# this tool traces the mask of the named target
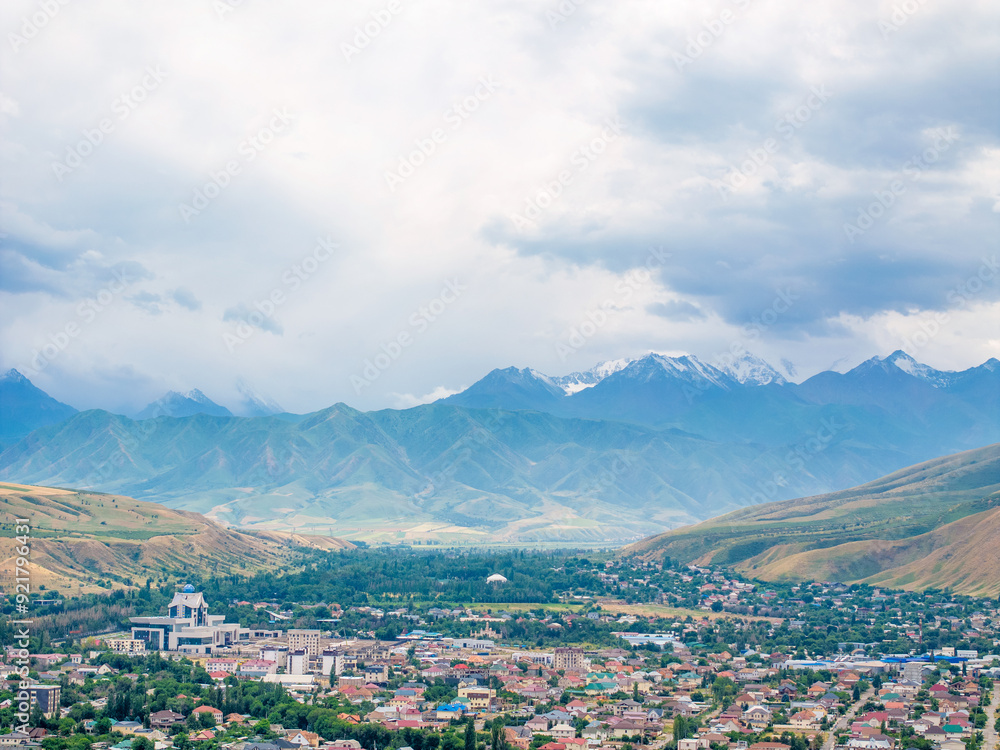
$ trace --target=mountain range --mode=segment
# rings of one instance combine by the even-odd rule
[[[130,418],[94,409],[51,420],[0,453],[0,479],[116,492],[204,513],[227,524],[266,529],[308,530],[373,541],[434,541],[452,543],[621,543],[750,505],[839,490],[871,480],[914,463],[1000,441],[1000,364],[996,359],[962,372],[937,371],[896,351],[886,358],[874,358],[845,373],[824,372],[796,385],[764,361],[748,356],[719,369],[692,356],[669,357],[658,354],[609,362],[584,372],[554,378],[530,369],[497,369],[464,391],[427,406],[363,413],[341,404],[308,415],[233,416],[199,392],[167,395],[146,418]]]
[[[869,359],[846,373],[830,371],[817,374],[800,384],[790,383],[767,362],[748,354],[719,368],[691,356],[672,357],[651,353],[637,359],[606,362],[589,371],[553,378],[531,369],[496,369],[466,390],[443,399],[444,403],[477,408],[531,409],[560,415],[593,419],[613,419],[654,426],[675,426],[709,437],[716,434],[746,434],[746,425],[733,424],[757,410],[765,409],[772,419],[789,419],[823,406],[875,408],[917,428],[950,412],[957,430],[996,430],[996,409],[984,418],[983,407],[1000,407],[1000,361],[994,358],[977,367],[960,372],[940,371],[919,363],[899,349],[887,357]],[[711,425],[719,416],[728,417],[723,424]]]
[[[12,369],[0,376],[0,446],[9,445],[26,436],[34,429],[65,420],[79,410],[53,398],[35,386],[19,371]],[[184,394],[172,390],[132,415],[137,419],[147,419],[162,416],[181,417],[203,414],[219,416],[267,416],[285,412],[276,402],[258,394],[245,381],[241,380],[236,385],[241,398],[235,412],[209,399],[201,390],[194,389]]]
[[[625,549],[622,554],[661,559],[666,556],[684,562],[730,565],[752,577],[765,580],[818,580],[865,583],[908,589],[947,588],[962,594],[991,597],[1000,594],[1000,552],[995,541],[1000,538],[1000,443],[918,464],[849,490],[751,507],[647,539]]]

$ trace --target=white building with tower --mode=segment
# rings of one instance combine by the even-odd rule
[[[225,623],[223,615],[210,615],[203,594],[195,591],[193,585],[187,584],[181,591],[176,593],[167,608],[167,617],[130,617],[133,640],[143,641],[147,651],[166,651],[193,654],[209,654],[218,649],[227,648],[239,641],[240,625],[233,623]]]

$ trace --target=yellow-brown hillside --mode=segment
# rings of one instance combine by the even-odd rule
[[[279,571],[296,567],[303,547],[328,550],[354,548],[350,543],[336,538],[272,532],[251,534],[223,527],[197,513],[181,511],[123,496],[4,483],[0,485],[0,529],[9,542],[0,552],[0,584],[6,592],[13,590],[14,550],[14,518],[28,518],[31,531],[30,575],[33,591],[44,589],[76,594],[103,590],[100,581],[115,587],[142,584],[146,579],[187,572],[247,574],[262,570]]]

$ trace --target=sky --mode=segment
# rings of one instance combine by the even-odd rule
[[[169,3],[62,0],[7,0],[0,44],[0,368],[16,368],[49,393],[79,408],[137,410],[166,391],[199,388],[220,404],[235,404],[240,382],[291,411],[308,412],[341,401],[362,409],[409,406],[460,390],[496,367],[529,367],[557,376],[652,350],[691,353],[709,362],[747,350],[802,378],[900,349],[939,369],[963,369],[1000,355],[1000,136],[1000,6],[988,0],[651,2],[610,0],[360,0],[351,3],[173,0]]]

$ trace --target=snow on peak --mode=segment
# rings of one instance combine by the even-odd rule
[[[689,381],[705,380],[723,389],[729,389],[733,384],[733,379],[727,374],[717,368],[703,362],[693,355],[671,356],[652,352],[644,357],[632,363],[628,369],[633,370],[635,376],[647,379],[663,374],[667,374],[671,377]]]
[[[552,378],[545,374],[532,368],[526,368],[523,372],[545,383],[550,385],[554,385]]]
[[[625,358],[600,362],[592,368],[586,371],[572,373],[564,376],[549,378],[548,382],[563,390],[568,396],[588,388],[592,387],[607,377],[625,368],[634,360]]]
[[[749,353],[746,353],[740,357],[724,365],[720,368],[740,384],[751,386],[773,384],[783,385],[788,382],[776,369],[764,360]]]
[[[887,364],[893,365],[900,370],[912,376],[925,381],[936,387],[944,386],[950,383],[956,373],[941,371],[916,361],[913,357],[901,350],[896,350],[882,361]]]
[[[283,413],[284,409],[274,400],[260,394],[247,382],[241,378],[237,382],[237,389],[242,398],[241,411],[244,416],[265,416]]]
[[[5,373],[0,377],[0,380],[16,383],[30,383],[30,381],[21,373],[16,369],[12,368]]]

